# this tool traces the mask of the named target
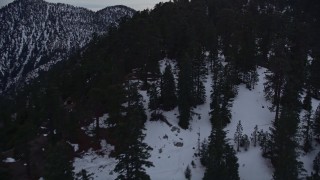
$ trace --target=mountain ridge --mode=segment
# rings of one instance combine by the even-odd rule
[[[22,87],[33,79],[39,76],[39,72],[47,71],[55,64],[60,61],[67,59],[72,53],[88,44],[92,38],[93,34],[101,35],[107,32],[109,26],[117,26],[120,19],[125,16],[131,17],[135,11],[129,7],[123,6],[110,6],[96,12],[83,8],[61,3],[51,3],[41,0],[29,0],[25,1],[17,0],[0,9],[0,24],[3,24],[0,28],[0,93],[2,93]]]

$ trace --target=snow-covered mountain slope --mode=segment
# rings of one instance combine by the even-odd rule
[[[59,3],[49,3],[42,0],[15,0],[14,2],[0,9],[0,93],[12,88],[18,87],[38,76],[40,71],[47,71],[53,65],[60,61],[65,59],[77,49],[84,47],[91,39],[94,33],[101,34],[105,33],[110,25],[117,25],[120,19],[125,16],[132,16],[135,11],[125,6],[118,6],[108,7],[97,12],[94,12],[87,9]]]
[[[211,85],[211,74],[209,73],[205,84],[207,100],[205,104],[198,106],[194,109],[195,114],[188,130],[181,129],[178,125],[178,109],[162,113],[172,125],[172,127],[162,122],[147,121],[145,125],[146,127],[145,134],[146,132],[145,142],[152,147],[151,156],[149,160],[154,163],[154,167],[147,168],[147,172],[150,176],[152,180],[185,180],[184,172],[187,166],[191,167],[192,180],[202,180],[205,170],[201,164],[199,158],[194,154],[198,152],[198,144],[209,137],[211,129],[211,124],[209,120]],[[232,122],[225,128],[230,144],[234,144],[233,139],[237,124],[240,119],[243,127],[243,134],[250,136],[257,124],[259,130],[269,131],[269,127],[271,127],[274,114],[267,108],[272,105],[264,99],[264,91],[265,73],[266,69],[260,67],[257,69],[259,76],[259,81],[253,90],[249,90],[243,85],[238,85],[238,94],[234,100],[231,110],[232,116]],[[82,152],[80,157],[75,158],[74,163],[74,172],[79,172],[84,169],[93,174],[92,176],[95,180],[114,179],[118,176],[113,170],[118,160],[108,156],[113,149],[104,139],[101,143],[102,150],[96,151],[90,150],[86,152]],[[272,179],[273,169],[272,164],[266,159],[262,157],[262,152],[259,146],[255,147],[251,144],[248,150],[241,149],[237,154],[239,166],[239,174],[241,180],[268,180]],[[320,148],[316,147],[309,155],[300,154],[300,160],[304,163],[304,167],[310,175],[312,168],[312,161]],[[139,91],[144,99],[144,104],[149,119],[150,113],[147,108],[149,98],[146,91]],[[315,110],[320,101],[313,99],[312,102],[313,110]],[[164,69],[164,65],[167,60],[160,61],[162,71]],[[169,61],[172,65],[174,68],[174,61]]]

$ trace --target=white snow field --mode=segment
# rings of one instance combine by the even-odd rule
[[[227,125],[226,130],[228,130],[227,137],[231,139],[229,143],[234,144],[233,139],[237,124],[240,120],[243,127],[243,133],[250,137],[252,132],[254,131],[254,127],[258,124],[258,130],[263,129],[264,131],[268,131],[274,117],[274,113],[273,113],[267,108],[271,106],[271,103],[267,102],[264,97],[264,88],[263,84],[265,81],[265,77],[264,73],[267,69],[259,67],[257,70],[259,75],[259,80],[256,86],[251,91],[246,88],[245,85],[239,85],[238,90],[238,94],[235,99],[233,105],[231,109],[232,115],[232,119],[231,123]],[[239,166],[239,172],[241,180],[268,180],[272,179],[272,175],[273,171],[271,163],[266,159],[261,156],[260,146],[255,146],[251,145],[247,152],[243,149],[239,152],[237,154]]]
[[[178,109],[163,113],[172,127],[163,122],[147,121],[145,125],[146,129],[144,132],[146,133],[145,142],[153,148],[149,161],[153,162],[154,167],[147,168],[147,174],[149,174],[152,180],[185,180],[184,172],[187,166],[190,166],[192,176],[191,180],[199,180],[203,178],[205,168],[200,164],[199,157],[194,156],[198,151],[199,140],[201,142],[210,135],[211,128],[211,124],[209,120],[211,84],[211,75],[208,75],[205,85],[206,89],[207,100],[205,104],[198,106],[194,109],[195,114],[188,130],[181,129],[178,125]],[[234,101],[232,109],[232,121],[225,129],[228,133],[229,143],[233,145],[233,138],[237,123],[240,119],[243,127],[243,134],[250,136],[256,124],[260,130],[268,131],[274,117],[274,113],[269,111],[270,103],[266,101],[264,97],[263,86],[266,68],[258,67],[259,81],[253,90],[249,90],[243,85],[239,85],[238,90],[238,94]],[[108,156],[113,148],[104,141],[101,141],[102,145],[102,149],[96,152],[91,150],[87,152],[82,152],[81,157],[74,158],[74,172],[76,173],[84,169],[93,174],[92,177],[96,180],[111,180],[116,178],[117,174],[113,172],[117,160]],[[251,144],[247,152],[241,148],[241,152],[237,152],[239,167],[239,172],[241,180],[268,180],[272,179],[273,168],[270,162],[262,157],[260,147],[254,147]],[[304,162],[304,166],[310,175],[312,168],[312,162],[318,151],[317,149],[306,155],[301,154],[300,160]],[[150,118],[150,113],[147,108],[149,98],[146,91],[139,91],[144,99],[144,104],[149,120]],[[165,62],[169,62],[174,69],[173,61],[164,60],[160,62],[162,72],[163,71]],[[320,102],[313,99],[313,108],[315,109]],[[193,160],[194,166],[190,165]]]

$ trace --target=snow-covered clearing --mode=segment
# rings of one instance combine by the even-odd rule
[[[259,130],[262,129],[265,131],[268,130],[271,125],[274,115],[268,108],[272,105],[268,101],[267,103],[264,97],[264,88],[263,84],[265,81],[264,77],[265,68],[258,68],[259,81],[253,90],[249,90],[243,85],[238,86],[238,94],[234,101],[232,109],[232,119],[231,123],[227,125],[226,130],[228,131],[227,136],[230,140],[230,144],[234,144],[233,139],[237,124],[240,120],[243,127],[243,133],[250,137],[254,129],[255,125],[258,125]],[[268,180],[272,179],[272,165],[265,159],[261,155],[261,151],[259,146],[255,147],[250,144],[250,148],[246,151],[242,149],[237,155],[239,164],[239,172],[241,179],[246,180],[253,180],[257,179],[262,180]]]
[[[194,114],[193,119],[190,123],[190,127],[187,131],[178,127],[178,108],[176,108],[172,111],[162,113],[172,125],[172,127],[170,127],[166,124],[162,122],[152,122],[148,121],[146,124],[146,136],[145,140],[153,149],[151,156],[150,161],[154,163],[154,167],[147,169],[147,172],[153,180],[161,180],[166,179],[171,180],[176,180],[185,179],[184,174],[185,169],[189,165],[191,169],[192,179],[202,179],[205,170],[200,163],[199,158],[194,155],[198,152],[198,147],[199,143],[209,136],[211,129],[211,124],[209,120],[210,102],[211,78],[208,76],[206,85],[205,83],[207,100],[205,104],[201,105],[194,109]],[[145,91],[141,93],[146,101],[145,108],[147,109],[148,96]],[[195,166],[193,167],[190,163],[194,161]],[[148,117],[150,117],[150,112],[147,112]]]
[[[146,133],[145,142],[153,148],[149,161],[153,162],[154,167],[147,168],[147,172],[150,176],[152,180],[181,180],[185,179],[184,174],[185,169],[189,165],[191,169],[192,179],[197,180],[202,179],[205,169],[200,163],[199,158],[194,155],[198,152],[199,139],[201,142],[210,135],[211,128],[211,124],[209,120],[211,84],[211,75],[208,75],[205,85],[206,89],[207,100],[205,104],[198,106],[194,109],[195,114],[188,130],[181,129],[178,125],[178,109],[162,113],[172,125],[171,127],[165,123],[161,122],[147,121],[145,125],[146,129]],[[269,111],[270,103],[266,101],[264,97],[263,86],[266,68],[258,67],[259,81],[253,90],[249,90],[243,85],[238,86],[238,94],[234,101],[232,109],[232,122],[224,129],[228,131],[227,135],[230,144],[234,144],[233,138],[237,123],[240,119],[243,127],[243,133],[250,137],[256,124],[260,130],[268,131],[274,117],[274,113]],[[90,150],[82,153],[81,157],[75,158],[74,165],[76,173],[84,169],[95,175],[91,176],[96,180],[114,179],[117,175],[113,170],[118,160],[108,157],[113,147],[102,141],[102,148],[99,152]],[[262,157],[260,147],[254,147],[251,144],[248,151],[242,150],[236,154],[239,159],[239,173],[242,180],[267,180],[272,179],[273,168],[270,162]],[[312,162],[314,157],[318,151],[315,150],[306,156],[302,154],[300,158],[309,174],[312,168]],[[150,120],[150,113],[147,108],[149,98],[146,91],[139,91],[143,97],[145,109]],[[320,101],[312,100],[314,111]],[[164,65],[168,60],[160,62],[162,72],[164,69]],[[89,128],[84,130],[92,129],[95,124],[91,124]],[[106,116],[101,118],[104,122]],[[194,166],[190,165],[193,160]],[[103,127],[100,123],[100,127]]]

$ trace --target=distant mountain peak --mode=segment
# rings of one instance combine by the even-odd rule
[[[41,71],[48,71],[52,66],[58,62],[66,59],[77,49],[84,47],[91,39],[93,33],[101,34],[105,33],[110,25],[117,24],[121,17],[126,16],[131,16],[136,12],[132,9],[124,6],[118,6],[108,7],[96,12],[83,8],[75,7],[71,5],[50,3],[43,0],[17,0],[0,9],[0,94],[9,90],[15,89],[22,86],[38,76]],[[33,3],[32,7],[27,5]]]

